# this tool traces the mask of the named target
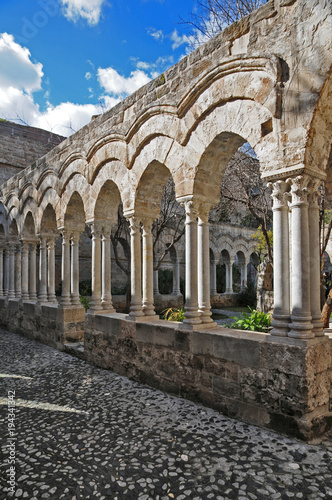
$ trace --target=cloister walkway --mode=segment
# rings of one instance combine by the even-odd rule
[[[144,386],[108,371],[99,369],[69,355],[34,341],[2,330],[0,334],[0,394],[1,432],[0,499],[15,498],[67,500],[128,499],[154,500],[217,499],[274,499],[301,498],[311,500],[332,498],[332,441],[317,445],[309,445],[225,417],[212,410]],[[6,493],[8,432],[7,425],[7,390],[15,390],[16,483],[14,496]]]

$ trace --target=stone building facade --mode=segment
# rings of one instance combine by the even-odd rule
[[[320,320],[319,282],[320,276],[318,200],[320,183],[329,178],[328,161],[331,149],[331,35],[332,4],[323,0],[271,0],[254,13],[229,27],[150,83],[64,141],[35,164],[2,184],[0,223],[3,249],[0,253],[5,262],[1,304],[1,322],[18,331],[24,331],[54,345],[61,345],[68,330],[84,330],[86,355],[90,361],[209,404],[233,416],[292,433],[307,439],[326,431],[331,424],[331,379],[332,347]],[[271,185],[273,200],[274,254],[274,304],[273,327],[269,335],[219,330],[210,317],[210,278],[209,211],[219,200],[220,184],[228,161],[240,146],[248,141],[259,158],[263,178]],[[163,189],[170,175],[174,179],[176,198],[186,211],[185,234],[185,319],[181,326],[165,324],[155,314],[153,291],[152,221],[158,217]],[[110,235],[121,199],[131,230],[131,305],[128,317],[115,313],[111,298]],[[79,304],[79,237],[86,225],[90,224],[92,239],[92,303],[86,317]],[[62,238],[62,297],[58,306],[54,292],[54,242],[60,231]],[[39,286],[36,282],[36,251],[39,244]]]

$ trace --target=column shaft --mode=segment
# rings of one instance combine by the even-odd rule
[[[21,264],[22,280],[22,300],[24,301],[29,300],[29,244],[26,240],[21,242],[22,246],[22,250],[21,254],[22,260]]]
[[[4,251],[4,295],[8,297],[9,276],[9,262],[8,247],[7,245]]]
[[[104,227],[102,238],[102,275],[101,273],[102,281],[102,297],[101,295],[102,305],[103,309],[109,313],[115,312],[115,309],[113,308],[111,290],[111,240],[110,238],[111,232],[110,228],[106,229]]]
[[[92,224],[91,228],[92,232],[92,297],[90,309],[92,311],[97,311],[102,310],[101,299],[101,229],[96,224]]]
[[[216,295],[217,293],[217,281],[216,264],[214,261],[210,263],[210,294],[212,295]]]
[[[10,244],[8,252],[8,261],[9,273],[8,294],[8,298],[11,299],[15,298],[15,248],[13,244]]]
[[[197,256],[197,212],[194,208],[192,201],[183,202],[186,213],[185,234],[186,276],[185,299],[185,318],[183,322],[184,324],[193,325],[201,324],[200,314],[198,310],[198,290],[197,267],[198,263]]]
[[[70,296],[70,233],[66,230],[62,230],[62,260],[61,264],[62,280],[62,291],[60,304],[65,307],[71,305]]]
[[[181,294],[180,287],[180,260],[178,259],[176,259],[173,270],[173,287],[172,294],[176,295],[180,295]]]
[[[209,235],[208,210],[206,213],[199,215],[198,222],[198,299],[199,311],[202,323],[213,323],[211,316],[210,293],[210,258]]]
[[[48,257],[48,281],[47,286],[48,298],[48,302],[52,303],[57,304],[57,301],[55,291],[55,243],[54,239],[50,239],[49,238],[47,247]]]
[[[292,233],[291,231],[292,241],[291,245],[292,251],[292,301],[292,310],[289,336],[297,338],[313,338],[315,335],[312,331],[310,300],[310,262],[309,239],[308,205],[307,198],[307,192],[308,178],[305,176],[299,176],[288,181],[291,186],[292,201],[291,204]]]
[[[41,303],[47,303],[47,241],[45,236],[40,236],[40,240],[39,263],[39,286],[38,301]]]
[[[130,217],[131,243],[131,303],[129,316],[133,318],[145,316],[142,310],[142,290],[141,279],[142,275],[141,268],[141,240],[140,225],[139,221],[137,217]]]
[[[143,301],[142,303],[144,315],[150,317],[156,317],[154,307],[153,284],[153,247],[152,224],[152,219],[143,219],[143,287]]]
[[[159,294],[159,272],[158,270],[154,270],[153,273],[154,289],[154,293],[155,295]]]
[[[73,232],[71,236],[71,304],[76,306],[80,306],[79,293],[79,240],[80,234],[77,232]]]
[[[4,249],[2,248],[0,248],[0,297],[3,297],[4,295],[3,284],[4,286],[4,261],[3,257],[4,253]]]
[[[36,246],[37,246],[36,242],[31,242],[30,245],[30,255],[29,276],[29,299],[33,301],[37,301],[36,284]]]
[[[21,258],[21,245],[16,246],[15,263],[15,272],[16,270],[15,277],[15,296],[20,299],[22,294],[22,279]]]

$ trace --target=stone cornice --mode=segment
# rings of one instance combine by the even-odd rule
[[[304,167],[304,165],[296,165],[289,167],[280,169],[268,172],[262,173],[262,178],[267,182],[271,181],[272,182],[279,180],[286,180],[290,177],[301,175],[307,175],[314,178],[319,179],[323,181],[326,179],[326,172],[317,171],[317,170]]]

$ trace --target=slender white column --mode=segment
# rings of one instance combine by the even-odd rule
[[[101,297],[102,305],[103,309],[109,313],[115,312],[112,302],[111,287],[111,238],[110,240],[111,232],[111,227],[104,227],[102,237],[102,271],[101,275],[102,281],[102,293]]]
[[[6,245],[6,247],[4,251],[4,295],[8,297],[9,276],[9,262],[8,245]]]
[[[278,181],[267,186],[272,189],[273,209],[273,229],[275,237],[273,243],[274,302],[274,310],[273,314],[271,335],[280,336],[287,336],[289,331],[290,313],[290,266],[289,243],[289,209],[288,205],[289,193],[289,187],[287,183],[283,181]]]
[[[48,281],[47,286],[48,298],[48,302],[56,304],[58,303],[56,298],[55,289],[55,240],[49,237],[47,246],[48,262]]]
[[[39,266],[39,288],[38,299],[39,303],[47,303],[47,240],[44,235],[40,235]]]
[[[29,298],[32,302],[37,300],[36,285],[36,249],[37,243],[35,242],[30,242],[30,253],[29,274]]]
[[[15,248],[14,244],[11,243],[9,246],[8,253],[8,261],[9,273],[8,292],[8,298],[11,299],[15,298]]]
[[[20,299],[22,294],[22,279],[21,258],[21,246],[20,244],[16,246],[15,261],[15,294],[16,298]]]
[[[186,201],[182,203],[186,212],[185,230],[186,260],[186,276],[185,299],[185,318],[183,322],[184,324],[193,325],[201,324],[200,313],[198,310],[198,290],[197,267],[198,263],[197,256],[197,210],[194,206],[193,201]]]
[[[79,293],[79,242],[80,232],[73,231],[71,237],[71,304],[76,306],[80,306]]]
[[[154,270],[153,273],[154,291],[155,296],[156,295],[159,294],[159,272],[158,270]]]
[[[205,207],[200,210],[198,221],[198,294],[198,299],[199,311],[202,323],[213,323],[211,316],[210,291],[210,258],[209,235],[209,228],[210,224],[208,222],[209,209]]]
[[[216,265],[215,261],[212,261],[210,264],[210,294],[212,295],[216,295],[217,293],[217,280]]]
[[[129,316],[133,318],[145,316],[142,310],[142,295],[141,274],[142,276],[141,267],[141,242],[140,223],[138,218],[134,216],[129,218],[131,234],[131,303]]]
[[[0,297],[3,297],[4,295],[3,287],[4,281],[4,263],[3,261],[4,249],[0,247]]]
[[[231,259],[230,261],[225,263],[226,267],[226,293],[233,293],[233,260]]]
[[[143,228],[143,296],[143,300],[142,304],[144,315],[149,317],[156,316],[154,308],[153,283],[153,247],[152,224],[153,220],[149,218],[145,218],[142,220]]]
[[[62,264],[61,268],[62,274],[62,293],[60,302],[61,306],[66,307],[71,305],[70,294],[70,232],[64,229],[62,232]]]
[[[22,297],[21,297],[23,301],[29,300],[29,242],[24,240],[21,241],[22,249],[21,256],[22,260],[21,262],[22,284]]]
[[[172,294],[175,295],[179,295],[181,294],[180,287],[180,260],[178,259],[176,259],[173,270],[173,285]]]
[[[310,297],[313,332],[317,338],[324,335],[323,327],[323,323],[321,320],[320,297],[320,246],[319,223],[319,210],[318,199],[319,195],[318,188],[321,184],[321,180],[312,180],[309,186],[309,194],[308,198],[309,204],[309,231],[310,271]]]
[[[292,198],[291,203],[291,213],[292,227],[291,236],[292,240],[291,244],[292,252],[292,285],[291,289],[292,299],[292,309],[289,337],[300,338],[313,338],[315,335],[312,331],[313,326],[311,322],[312,318],[311,314],[310,299],[310,260],[309,237],[308,204],[307,200],[308,184],[309,180],[308,176],[298,176],[287,181],[290,185]]]
[[[101,227],[96,223],[91,224],[92,242],[92,296],[91,305],[89,310],[92,312],[102,310],[101,299]]]

